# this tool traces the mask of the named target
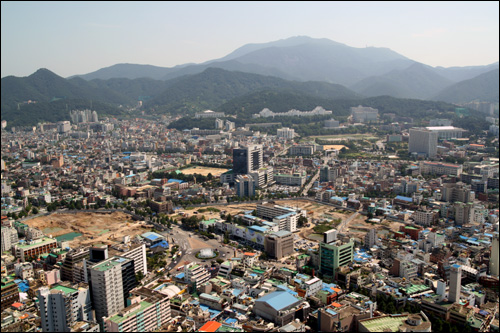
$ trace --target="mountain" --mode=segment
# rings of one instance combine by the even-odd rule
[[[1,95],[2,119],[8,120],[9,126],[20,126],[35,125],[40,121],[56,121],[69,119],[68,109],[77,108],[89,108],[91,104],[93,109],[103,114],[121,114],[118,105],[134,101],[128,97],[110,89],[103,87],[99,88],[80,78],[74,78],[70,80],[65,79],[46,69],[40,69],[28,77],[16,77],[10,76],[1,79]]]
[[[142,65],[120,64],[98,70],[91,73],[78,76],[88,80],[94,79],[125,78],[133,79],[143,77],[167,80],[181,76],[200,73],[210,67],[215,67],[235,71],[240,71],[265,75],[271,75],[290,80],[307,81],[322,81],[345,85],[350,85],[369,76],[380,75],[395,69],[403,69],[415,62],[389,49],[372,47],[362,48],[355,48],[326,39],[316,39],[304,36],[299,36],[267,43],[244,45],[223,58],[208,61],[201,64],[187,64],[170,68]]]
[[[432,67],[419,63],[415,63],[405,69],[399,70],[395,70],[383,75],[370,77],[363,80],[350,87],[353,90],[363,95],[370,96],[378,96],[387,95],[400,98],[404,98],[425,99],[448,86],[452,84],[450,80],[443,77],[435,72]]]
[[[31,100],[39,102],[48,102],[52,100],[59,99],[80,98],[78,99],[100,100],[104,102],[120,104],[130,102],[129,98],[111,90],[94,87],[84,80],[80,78],[75,78],[71,80],[67,80],[59,76],[47,69],[40,69],[28,77],[17,77],[9,76],[1,79],[1,94],[2,106],[17,106],[17,103],[21,103],[25,101]]]
[[[441,67],[435,67],[434,69],[436,73],[454,82],[458,82],[470,79],[475,77],[479,75],[490,71],[499,68],[499,63],[497,62],[492,64],[484,66],[477,66],[455,67],[451,67],[447,68]]]
[[[217,68],[208,68],[204,72],[175,79],[165,91],[148,101],[146,105],[162,111],[167,111],[173,113],[185,112],[190,113],[207,109],[213,109],[237,97],[253,92],[266,89],[304,93],[315,97],[335,99],[339,98],[352,99],[360,98],[359,95],[342,86],[323,82],[299,82],[289,81],[270,76],[239,72],[232,72]]]
[[[431,99],[453,103],[462,103],[476,100],[495,103],[499,103],[499,68],[485,73],[471,79],[462,81],[451,86],[443,90]]]
[[[158,80],[162,79],[168,72],[170,68],[161,67],[149,65],[133,64],[117,64],[107,67],[98,70],[87,74],[76,75],[68,78],[80,77],[86,80],[90,80],[97,79],[105,80],[115,78],[126,78],[130,79],[145,78],[149,78],[153,79]]]

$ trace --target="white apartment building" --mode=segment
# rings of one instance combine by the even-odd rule
[[[43,332],[69,332],[72,325],[79,321],[93,321],[92,316],[90,292],[87,284],[78,284],[75,288],[61,285],[58,285],[51,288],[44,286],[37,291],[37,297],[39,301],[40,313]]]
[[[436,220],[437,216],[436,212],[430,211],[415,211],[412,216],[412,217],[416,224],[421,225],[426,227],[431,226],[434,221]]]
[[[194,263],[190,263],[184,267],[184,275],[185,273],[184,280],[185,282],[191,284],[196,284],[196,286],[200,286],[210,280],[210,273],[207,272],[201,265]]]
[[[295,130],[287,127],[276,130],[278,131],[277,132],[277,138],[281,138],[289,140],[289,139],[293,139],[295,135]]]

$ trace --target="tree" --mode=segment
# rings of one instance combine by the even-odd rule
[[[38,208],[34,207],[32,211],[32,213],[36,215],[36,214],[40,213],[39,212]]]

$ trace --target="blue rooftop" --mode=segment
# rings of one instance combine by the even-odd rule
[[[286,218],[292,215],[294,213],[288,213],[281,215],[274,218],[281,219]]]
[[[265,227],[255,226],[250,226],[249,229],[264,233],[265,232],[269,229]]]
[[[175,182],[178,183],[184,183],[184,181],[176,179],[170,179],[166,182],[169,183]]]
[[[299,301],[296,297],[285,291],[275,291],[264,296],[256,300],[256,302],[265,302],[275,310],[278,311],[292,306]]]
[[[395,197],[395,199],[409,202],[412,202],[412,198],[403,196],[399,196],[399,195]]]

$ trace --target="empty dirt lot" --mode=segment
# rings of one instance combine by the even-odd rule
[[[101,213],[78,212],[76,213],[55,213],[47,216],[39,217],[25,222],[30,226],[37,228],[46,234],[55,237],[74,232],[83,234],[69,242],[71,247],[76,247],[82,245],[88,245],[94,243],[110,243],[110,240],[122,241],[124,235],[128,235],[132,238],[136,235],[149,231],[150,227],[139,221],[134,221],[131,216],[123,212]]]

